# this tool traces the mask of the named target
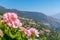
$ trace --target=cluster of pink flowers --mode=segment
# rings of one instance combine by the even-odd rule
[[[31,33],[27,28],[21,27],[20,26],[20,30],[24,31],[24,33],[28,36],[32,35],[31,34]]]
[[[37,35],[35,36],[39,37],[39,33],[37,29],[34,28],[30,28],[29,30],[31,33],[32,34]]]
[[[25,32],[24,33],[28,36],[32,36],[30,35],[33,34],[37,36],[38,37],[39,37],[39,33],[38,30],[37,30],[34,28],[30,28],[29,30],[23,27],[20,27],[21,30]]]
[[[22,27],[21,28],[22,24],[19,20],[17,15],[15,13],[7,12],[9,13],[5,13],[3,16],[3,23],[6,23],[9,27],[14,28],[18,28],[19,26],[20,30],[24,31],[24,32],[27,36],[31,36],[33,34],[37,36],[38,38],[39,34],[38,36],[39,33],[38,30],[37,30],[34,28],[27,29],[27,28]]]
[[[6,12],[3,16],[3,22],[8,24],[11,28],[16,28],[22,26],[22,24],[18,18],[18,17],[15,13],[9,12],[7,14]]]

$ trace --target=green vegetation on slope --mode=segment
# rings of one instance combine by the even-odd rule
[[[43,25],[43,24],[39,22],[35,22],[34,20],[26,18],[20,18],[21,22],[22,22],[24,27],[29,28],[33,27],[39,30],[40,34],[39,33],[39,38],[36,39],[43,40],[60,40],[59,33],[52,31],[54,30],[49,29],[49,27],[45,25]]]

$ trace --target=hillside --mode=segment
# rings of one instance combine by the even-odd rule
[[[34,28],[38,29],[39,33],[39,37],[36,37],[36,39],[41,40],[60,40],[60,33],[56,32],[51,29],[46,25],[43,24],[43,23],[35,21],[32,19],[27,18],[19,17],[20,20],[23,25],[23,27],[30,29],[30,28]],[[0,20],[2,18],[1,14],[0,16]],[[10,40],[14,40],[16,39],[11,39],[10,37]],[[2,26],[1,24],[0,27]],[[5,35],[4,37],[6,37]],[[8,37],[9,37],[9,36],[8,35]],[[4,39],[4,38],[3,37],[3,39]],[[6,38],[8,40],[9,38],[8,39]]]
[[[39,30],[40,34],[39,33],[39,38],[36,39],[43,40],[60,40],[60,36],[57,35],[60,35],[60,33],[54,32],[53,30],[49,29],[49,27],[39,22],[37,22],[31,19],[25,18],[20,18],[21,22],[22,22],[24,27],[29,28],[33,27]]]
[[[17,13],[18,16],[21,17],[32,19],[39,22],[43,23],[45,25],[50,26],[48,27],[53,28],[53,30],[58,27],[60,27],[60,23],[53,18],[46,15],[40,12],[33,12],[25,11],[21,11],[14,9],[8,9],[1,6],[0,7],[0,13],[1,15],[6,12],[13,12]]]
[[[58,13],[54,15],[51,15],[52,17],[57,19],[60,20],[60,13]]]
[[[36,37],[36,39],[41,40],[60,40],[60,36],[57,35],[60,35],[59,33],[55,32],[47,26],[39,22],[37,22],[31,19],[20,17],[19,18],[20,20],[23,25],[23,27],[30,29],[28,28],[34,28],[38,29],[39,33],[39,37]],[[1,18],[2,18],[1,14],[0,17]],[[13,40],[15,39],[10,39]],[[4,39],[4,38],[3,37],[3,39]],[[8,37],[8,39],[9,39],[9,38]]]

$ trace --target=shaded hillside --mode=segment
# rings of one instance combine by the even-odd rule
[[[20,17],[19,18],[23,25],[23,27],[25,27],[29,29],[30,28],[35,28],[39,30],[39,37],[36,37],[36,39],[41,40],[60,40],[60,34],[52,30],[47,26],[39,22],[37,22],[31,19]],[[1,16],[0,16],[1,19],[3,17]],[[11,38],[11,40],[12,40],[12,39]],[[13,40],[14,40],[14,39],[13,38]]]
[[[51,15],[52,17],[57,19],[60,20],[60,13],[58,13],[54,15]]]
[[[31,19],[25,18],[19,18],[23,24],[23,26],[29,28],[33,27],[39,30],[39,31],[45,29],[49,29],[49,27],[39,22],[37,22]]]
[[[18,16],[27,18],[32,19],[39,22],[43,23],[45,25],[49,26],[50,28],[54,28],[54,29],[58,27],[60,27],[60,23],[53,18],[46,15],[40,12],[33,12],[25,11],[21,11],[14,9],[7,9],[3,7],[0,6],[0,14],[7,12],[13,12],[17,13]]]
[[[43,40],[60,40],[60,33],[54,32],[53,30],[49,29],[49,27],[39,22],[37,22],[31,19],[25,18],[20,18],[21,21],[24,27],[28,28],[32,28],[33,27],[39,30],[40,34],[39,33],[39,38],[36,39]]]

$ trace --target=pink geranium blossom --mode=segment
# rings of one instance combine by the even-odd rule
[[[3,16],[3,22],[6,23],[8,23],[6,24],[13,28],[16,28],[22,26],[22,24],[19,20],[17,15],[14,13],[13,13],[7,12],[9,13],[5,13]]]
[[[32,35],[31,34],[30,32],[27,28],[21,27],[20,27],[21,30],[25,32],[24,33],[28,36]]]
[[[39,37],[39,33],[38,30],[37,30],[34,28],[30,28],[29,30],[31,33],[32,35],[32,33],[36,35],[38,37]]]
[[[6,20],[6,22],[11,21],[13,21],[19,18],[18,17],[15,13],[8,13],[10,12],[6,13],[3,15],[3,20]]]
[[[0,30],[0,36],[3,37],[3,33],[1,29]]]

